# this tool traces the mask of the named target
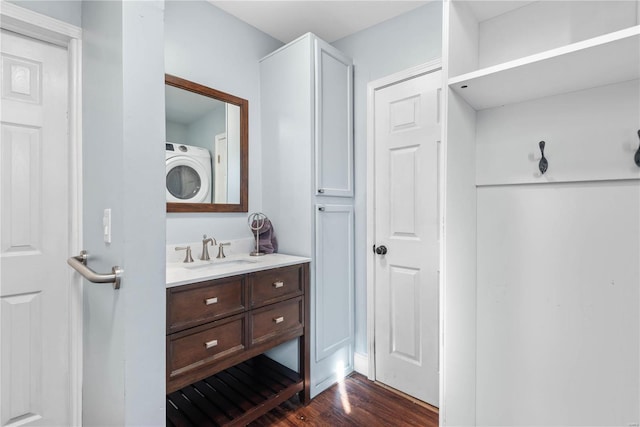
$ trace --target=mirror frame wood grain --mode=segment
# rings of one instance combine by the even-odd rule
[[[185,203],[167,202],[166,212],[248,212],[248,104],[248,100],[187,80],[171,75],[165,73],[165,84],[174,87],[219,100],[231,104],[239,106],[240,110],[240,204],[190,203]]]

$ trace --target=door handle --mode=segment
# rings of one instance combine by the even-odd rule
[[[374,252],[379,255],[383,255],[387,254],[388,251],[386,246],[382,245],[377,247],[374,244]]]

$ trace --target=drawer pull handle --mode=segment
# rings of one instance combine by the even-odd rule
[[[277,281],[272,284],[274,288],[279,289],[277,288],[282,288],[284,286],[284,282],[282,281]]]
[[[206,350],[214,347],[218,345],[218,341],[216,340],[212,340],[205,343]]]
[[[282,323],[284,321],[284,317],[282,316],[275,318],[272,320],[277,324]]]
[[[209,298],[204,301],[206,305],[216,304],[218,302],[218,298],[216,297],[212,297],[214,298]]]

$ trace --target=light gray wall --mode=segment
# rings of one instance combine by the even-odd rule
[[[84,246],[90,253],[90,266],[98,271],[109,271],[114,264],[125,268],[121,290],[114,290],[110,285],[84,284],[84,346],[83,425],[121,425],[126,426],[163,425],[165,420],[165,208],[163,148],[164,124],[163,1],[88,1],[83,4],[84,39],[83,50],[83,176]],[[102,236],[102,215],[105,208],[112,208],[112,244],[104,244]]]
[[[187,144],[187,127],[180,123],[166,121],[166,141],[169,142],[181,144]]]
[[[223,104],[218,107],[199,119],[191,123],[187,127],[187,140],[186,144],[201,147],[207,149],[210,153],[214,153],[215,136],[226,131],[226,110]]]
[[[280,47],[282,43],[204,1],[166,1],[165,6],[165,72],[247,99],[249,103],[249,212],[260,210],[262,204],[260,179],[262,168],[261,164],[259,66],[259,59]],[[222,240],[251,237],[251,233],[247,226],[245,213],[172,214],[167,214],[167,244],[196,241],[205,233]]]
[[[83,46],[83,219],[84,247],[91,255],[91,268],[97,271],[109,271],[112,265],[121,265],[124,241],[122,203],[119,193],[123,183],[123,156],[122,137],[123,133],[122,54],[122,5],[117,2],[87,2],[82,10],[85,27]],[[124,425],[124,305],[121,301],[122,292],[114,292],[110,286],[99,286],[85,282],[84,291],[83,412],[83,423],[88,426],[97,425],[101,422],[114,425]],[[112,208],[112,243],[108,246],[101,241],[102,214],[104,208]],[[109,401],[110,405],[103,405],[103,401]],[[107,372],[109,379],[103,383]]]
[[[82,26],[82,1],[74,0],[76,1],[50,0],[46,1],[26,0],[8,0],[9,2],[28,9],[68,23],[80,27]]]
[[[441,57],[442,11],[442,1],[436,0],[424,6],[332,43],[337,48],[352,58],[354,62],[354,138],[355,178],[355,234],[356,338],[356,352],[367,354],[367,327],[366,310],[367,306],[366,257],[368,249],[366,245],[366,209],[367,107],[367,84],[371,81]]]

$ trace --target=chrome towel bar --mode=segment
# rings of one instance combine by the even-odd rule
[[[117,266],[112,266],[112,274],[98,274],[86,266],[88,256],[86,251],[82,250],[79,255],[68,258],[67,263],[85,278],[94,283],[113,283],[114,290],[120,288],[121,278],[124,270]]]

